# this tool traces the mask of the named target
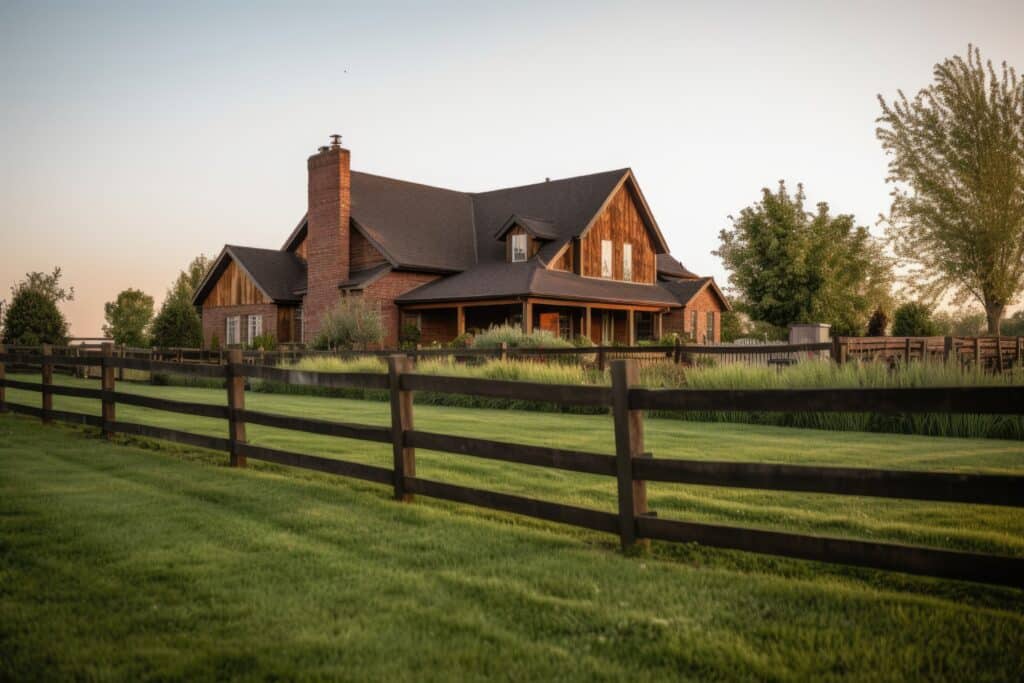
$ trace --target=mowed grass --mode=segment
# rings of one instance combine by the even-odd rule
[[[0,418],[0,678],[310,678],[435,680],[499,678],[733,680],[884,679],[1015,680],[1024,676],[1024,592],[672,544],[654,544],[650,556],[623,557],[614,537],[422,498],[411,505],[395,503],[386,487],[255,463],[247,471],[226,468],[226,456],[131,438],[105,443],[92,432],[5,415]],[[663,485],[651,487],[651,506],[662,515],[1024,556],[1024,514],[1011,509]],[[828,432],[648,419],[647,446],[657,456],[1014,473],[1024,471],[1024,447],[1018,442]],[[416,409],[417,428],[610,453],[612,435],[609,417],[422,407]],[[614,510],[614,480],[420,451],[419,476]],[[248,393],[253,409],[372,424],[388,424],[386,403]],[[386,465],[391,457],[387,446],[249,426],[249,439],[263,445]],[[119,405],[118,418],[223,436],[225,423]],[[121,384],[118,389],[193,401],[224,403],[223,391]],[[98,412],[97,402],[56,396],[57,409]],[[8,390],[9,401],[38,405],[38,394]]]

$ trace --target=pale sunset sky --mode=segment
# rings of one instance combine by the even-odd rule
[[[216,255],[224,243],[278,248],[306,209],[306,158],[334,132],[341,133],[355,169],[453,189],[476,191],[632,166],[674,253],[692,270],[727,280],[721,263],[711,254],[728,219],[780,179],[805,184],[810,202],[823,201],[871,226],[888,206],[884,156],[875,138],[876,94],[913,93],[930,82],[933,64],[976,43],[985,57],[1024,69],[1024,2],[685,2],[185,3],[0,2],[0,299],[28,271],[61,267],[77,298],[64,306],[74,336],[99,336],[105,303],[126,287],[141,288],[160,302],[177,272],[196,254]]]

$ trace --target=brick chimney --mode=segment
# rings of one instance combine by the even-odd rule
[[[339,135],[332,135],[330,146],[321,147],[318,152],[308,159],[307,292],[304,303],[304,318],[306,341],[311,342],[319,331],[322,318],[340,299],[338,285],[349,278],[349,256],[351,195],[350,152],[341,146]]]

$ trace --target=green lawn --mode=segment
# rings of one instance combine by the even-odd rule
[[[108,445],[89,430],[41,426],[33,419],[0,416],[0,678],[209,678],[230,676],[371,679],[597,679],[906,679],[1010,680],[1024,677],[1024,592],[672,544],[654,544],[650,557],[622,557],[615,537],[427,499],[410,504],[393,503],[388,487],[254,463],[247,471],[226,468],[226,456],[134,439]],[[706,520],[1024,556],[1024,513],[1012,509],[662,485],[651,487],[650,504],[663,517]],[[950,439],[647,420],[647,447],[657,456],[1016,473],[1024,472],[1024,443]],[[611,452],[611,421],[608,417],[422,407],[416,409],[417,429]],[[615,480],[420,451],[417,472],[424,477],[613,510]],[[382,403],[249,393],[246,403],[256,410],[386,425],[389,407]],[[390,447],[249,426],[250,440],[260,444],[389,465]],[[118,418],[224,436],[225,423],[120,406]],[[185,400],[224,403],[221,390],[120,384],[121,389]],[[56,408],[98,412],[96,401],[56,397]],[[8,390],[8,400],[38,405],[38,394]]]

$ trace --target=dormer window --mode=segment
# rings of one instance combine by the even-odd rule
[[[528,235],[522,233],[511,235],[511,262],[524,262],[527,260],[528,248]]]

